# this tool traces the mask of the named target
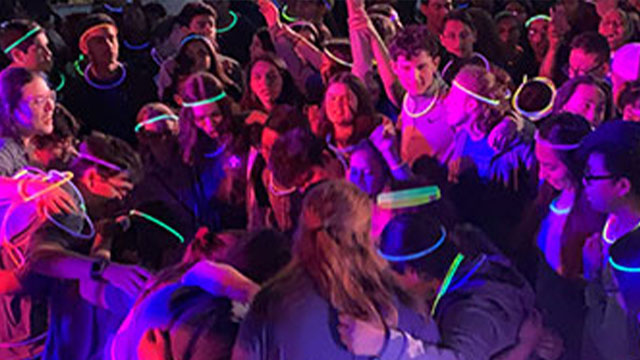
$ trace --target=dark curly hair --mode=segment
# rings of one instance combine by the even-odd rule
[[[434,58],[438,57],[440,52],[440,47],[438,39],[429,31],[425,25],[410,25],[399,31],[395,37],[391,41],[389,48],[389,52],[392,60],[396,61],[401,55],[408,59],[417,56],[421,51],[425,51],[430,56]]]

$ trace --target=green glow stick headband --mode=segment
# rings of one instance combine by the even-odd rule
[[[500,103],[500,101],[496,99],[492,99],[481,95],[470,90],[465,87],[456,80],[455,79],[452,83],[452,84],[467,94],[477,100],[481,102],[483,102],[493,106],[498,106]]]
[[[144,126],[155,123],[161,121],[176,121],[179,119],[178,116],[171,114],[164,114],[157,116],[141,122],[135,126],[134,131],[138,132],[143,129]]]
[[[216,30],[217,33],[220,34],[227,32],[234,28],[238,21],[238,17],[236,13],[235,12],[230,10],[229,13],[232,17],[232,22],[227,26]]]
[[[434,316],[437,306],[440,300],[446,293],[451,284],[451,282],[465,255],[458,253],[451,265],[445,277],[436,297],[431,310],[431,316]]]
[[[612,267],[616,270],[621,272],[632,273],[640,273],[640,268],[636,267],[629,267],[621,265],[615,262],[611,256],[609,258],[609,262]]]
[[[547,115],[552,111],[554,102],[557,94],[556,88],[553,82],[549,79],[545,77],[535,77],[529,81],[525,75],[525,77],[521,85],[517,89],[512,99],[512,105],[514,109],[524,116],[534,121],[538,120]],[[531,111],[531,112],[523,110],[520,107],[517,103],[518,98],[526,84],[533,82],[537,82],[542,83],[548,86],[552,93],[552,95],[550,100],[546,107],[538,111]]]
[[[534,22],[538,20],[543,20],[549,22],[551,21],[551,17],[547,15],[541,14],[532,17],[525,22],[525,28],[527,28]]]
[[[179,239],[180,243],[184,243],[185,239],[181,234],[171,227],[165,223],[158,219],[150,215],[135,209],[129,212],[129,216],[137,216],[142,218],[164,229]]]
[[[377,198],[377,205],[386,209],[394,209],[410,207],[422,205],[441,199],[441,192],[438,186],[428,186],[426,187],[416,188],[412,189],[390,192],[379,194]]]
[[[226,97],[227,93],[223,91],[218,95],[209,99],[207,99],[199,101],[187,103],[183,103],[183,107],[197,107],[208,104],[214,103]]]
[[[32,36],[36,34],[43,29],[39,26],[36,26],[14,42],[6,48],[4,49],[4,53],[8,55],[11,50],[18,46]]]

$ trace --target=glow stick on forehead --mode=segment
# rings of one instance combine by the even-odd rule
[[[158,219],[150,215],[135,209],[129,212],[129,216],[137,216],[142,218],[154,224],[159,226],[167,231],[176,237],[183,244],[185,240],[184,237],[177,231],[165,223]]]
[[[152,124],[161,121],[176,121],[179,119],[178,116],[171,114],[163,114],[141,122],[136,125],[134,131],[138,132],[143,129],[146,125]]]
[[[433,201],[439,200],[441,197],[441,193],[438,186],[430,186],[426,187],[390,192],[378,194],[377,203],[380,207],[393,209],[398,208],[402,208],[416,206],[426,204]]]
[[[197,34],[192,34],[182,39],[182,40],[180,43],[180,47],[181,49],[184,45],[193,40],[202,40],[208,43],[210,43],[210,41],[207,37]]]
[[[96,157],[85,153],[80,152],[82,153],[78,153],[78,158],[86,160],[105,167],[118,172],[124,172],[125,170],[119,166],[116,165],[112,163]]]
[[[223,92],[218,95],[211,98],[199,101],[187,103],[183,103],[183,107],[191,108],[209,104],[217,102],[226,97],[227,93],[223,91]]]
[[[16,47],[23,43],[25,41],[29,38],[33,36],[42,30],[43,29],[39,26],[35,26],[34,28],[29,31],[24,35],[8,46],[4,49],[4,53],[7,54]]]
[[[455,79],[452,83],[452,85],[453,85],[464,92],[468,95],[481,102],[494,106],[498,106],[500,103],[500,101],[496,99],[492,99],[481,95],[470,90],[465,87],[456,80]]]
[[[547,15],[541,14],[532,17],[526,21],[525,26],[525,28],[527,28],[534,22],[538,20],[541,20],[549,22],[551,21],[551,17]]]
[[[421,258],[430,254],[439,248],[444,242],[446,238],[447,234],[446,230],[442,225],[440,228],[441,232],[441,236],[435,244],[423,250],[414,253],[402,255],[393,255],[385,254],[378,248],[378,254],[383,258],[388,261],[393,262],[399,262],[415,260]]]
[[[574,150],[579,148],[581,144],[580,143],[572,144],[554,144],[542,138],[539,134],[540,133],[536,131],[534,138],[537,144],[556,150],[560,150],[567,151]]]
[[[114,25],[110,23],[101,23],[91,27],[82,33],[78,43],[81,47],[87,40],[87,38],[91,36],[93,32],[94,32],[100,29],[107,28],[111,28],[115,30],[117,33],[117,27]]]

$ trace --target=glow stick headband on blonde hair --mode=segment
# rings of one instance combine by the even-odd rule
[[[156,116],[141,122],[136,125],[134,130],[135,132],[139,132],[144,126],[155,123],[161,121],[176,121],[180,118],[178,116],[171,114],[163,114]]]
[[[512,105],[515,110],[522,115],[534,121],[538,120],[547,115],[552,111],[555,100],[557,93],[556,87],[553,82],[549,79],[545,77],[535,77],[529,80],[527,79],[526,74],[522,83],[517,89],[514,94],[512,98]],[[545,84],[551,90],[552,94],[549,104],[542,109],[538,111],[533,111],[529,112],[521,109],[517,102],[519,96],[526,85],[533,82],[537,82]]]
[[[4,49],[4,53],[7,54],[12,50],[21,44],[29,38],[33,36],[42,30],[43,30],[41,27],[36,25],[34,28],[29,31],[24,35],[15,41]]]
[[[527,28],[534,22],[538,20],[543,20],[549,22],[551,21],[551,17],[547,15],[543,14],[539,14],[541,15],[537,15],[530,18],[525,22],[525,28]]]
[[[494,99],[489,98],[479,94],[465,87],[456,80],[455,79],[452,83],[452,85],[453,85],[464,92],[468,95],[479,101],[493,106],[497,106],[500,104],[500,100]]]
[[[211,98],[199,101],[193,102],[188,102],[190,103],[185,102],[182,106],[187,108],[191,108],[200,106],[213,103],[219,101],[227,96],[226,92],[223,91],[218,95]]]
[[[554,144],[544,139],[540,136],[538,131],[536,131],[534,138],[537,144],[556,150],[568,151],[577,149],[579,148],[581,144],[580,143],[572,144]]]

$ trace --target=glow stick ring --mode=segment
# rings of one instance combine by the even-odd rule
[[[137,51],[143,50],[149,47],[150,43],[148,41],[138,45],[131,44],[128,40],[124,40],[123,43],[126,48],[130,50]]]
[[[516,90],[511,100],[512,105],[515,110],[522,115],[534,121],[539,119],[547,115],[552,111],[555,100],[557,94],[557,90],[554,84],[550,79],[543,77],[536,77],[528,81],[525,75],[524,80]],[[520,107],[517,103],[519,96],[526,84],[531,82],[539,82],[544,84],[548,86],[552,93],[552,97],[546,107],[538,111],[529,112],[522,109]]]
[[[339,64],[340,65],[351,68],[353,64],[346,61],[341,59],[330,51],[329,50],[326,46],[323,50],[323,53],[333,61]]]
[[[141,122],[136,125],[134,129],[135,132],[139,132],[141,130],[147,125],[155,123],[161,121],[178,121],[179,117],[175,115],[171,114],[163,114],[158,116],[157,116]]]
[[[184,102],[182,106],[188,108],[198,107],[204,105],[210,104],[219,101],[227,96],[226,92],[222,91],[220,94],[209,99],[193,102],[187,103],[189,102]]]
[[[432,318],[435,314],[435,311],[440,300],[446,293],[451,283],[452,279],[465,256],[459,253],[458,253],[450,266],[436,297],[432,306],[431,313]]]
[[[298,20],[296,17],[291,16],[287,13],[288,7],[289,6],[285,4],[282,8],[281,13],[282,18],[288,22],[290,23],[294,22]]]
[[[613,257],[609,256],[609,262],[612,267],[616,270],[621,272],[632,273],[640,273],[640,268],[636,267],[629,267],[621,265],[617,263],[613,260]]]
[[[496,99],[492,99],[481,95],[476,93],[465,87],[456,80],[455,79],[452,83],[452,84],[464,92],[468,95],[481,102],[483,102],[492,106],[498,106],[500,103],[500,101]]]
[[[83,153],[79,153],[78,152],[77,157],[81,159],[87,160],[89,161],[105,167],[112,170],[119,172],[123,172],[126,170],[125,169],[112,163],[107,161],[88,154]]]
[[[93,32],[96,30],[103,28],[113,28],[117,33],[117,28],[115,25],[108,23],[99,23],[89,28],[83,32],[79,39],[78,44],[81,45],[85,43],[87,39],[91,34]]]
[[[556,150],[568,151],[578,149],[581,145],[580,143],[574,144],[554,144],[544,139],[540,136],[538,131],[535,132],[534,139],[537,144]]]
[[[235,27],[238,21],[238,17],[236,13],[235,12],[230,10],[229,13],[232,17],[232,21],[231,22],[228,26],[221,28],[217,29],[216,33],[221,34],[229,31]]]
[[[11,50],[18,46],[32,36],[36,34],[42,30],[43,29],[39,26],[35,26],[34,28],[29,31],[24,35],[8,46],[4,49],[4,53],[8,55],[9,54]]]
[[[161,227],[179,239],[180,243],[184,243],[184,237],[178,232],[174,229],[158,219],[150,215],[135,209],[129,212],[129,216],[137,216],[142,218],[152,223]]]
[[[425,109],[417,113],[410,112],[407,107],[407,101],[409,96],[408,91],[405,95],[403,99],[402,106],[402,107],[405,113],[409,116],[413,118],[417,118],[421,117],[425,115],[432,110],[439,96],[439,90],[436,90],[436,93],[435,93],[431,102]]]
[[[298,187],[291,187],[287,189],[282,190],[276,189],[274,184],[273,173],[270,174],[269,185],[269,190],[274,196],[278,196],[279,197],[288,195],[296,191]]]
[[[388,261],[393,262],[401,262],[415,260],[423,257],[432,253],[440,247],[444,242],[446,238],[447,234],[446,230],[443,225],[440,227],[441,235],[437,242],[433,245],[425,249],[418,252],[413,253],[404,255],[391,255],[383,253],[380,249],[377,250],[378,254],[383,258]]]
[[[207,158],[215,158],[222,154],[226,149],[227,148],[227,144],[225,143],[213,152],[204,154],[204,157]]]
[[[210,41],[207,37],[197,34],[192,34],[182,39],[182,40],[180,43],[180,48],[181,48],[187,44],[189,42],[193,40],[202,40],[208,43],[210,43]]]
[[[164,61],[160,55],[155,47],[151,49],[150,54],[150,55],[152,59],[158,66],[162,66],[162,65]]]
[[[108,90],[113,89],[121,85],[125,80],[127,76],[126,67],[120,63],[118,64],[122,72],[122,74],[120,78],[114,82],[110,84],[104,85],[98,84],[91,80],[89,75],[91,67],[92,67],[92,63],[89,63],[84,71],[84,78],[87,83],[93,87],[100,90]]]
[[[541,15],[537,15],[530,18],[525,22],[525,28],[527,28],[534,22],[538,20],[543,20],[549,22],[552,20],[550,16],[543,14],[539,14]]]

